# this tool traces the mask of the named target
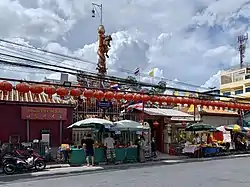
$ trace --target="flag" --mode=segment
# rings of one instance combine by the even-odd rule
[[[179,96],[179,92],[175,90],[173,93],[174,96]]]
[[[155,75],[155,69],[157,68],[154,68],[148,73],[150,77],[154,77]]]
[[[110,86],[110,88],[116,90],[120,90],[120,85],[117,83],[111,83]]]
[[[189,97],[189,92],[185,92],[185,97]]]
[[[100,84],[100,89],[104,90],[105,88],[103,79]]]
[[[137,76],[138,76],[140,72],[140,68],[136,68],[134,72],[134,75]]]

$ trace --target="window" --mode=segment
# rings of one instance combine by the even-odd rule
[[[236,90],[235,93],[236,95],[241,94],[243,94],[243,90],[242,89],[240,90]]]
[[[246,87],[245,90],[245,92],[250,92],[250,87]]]
[[[250,79],[250,75],[246,75],[245,78],[246,79]]]
[[[230,96],[231,94],[231,92],[224,92],[223,95],[226,96]]]

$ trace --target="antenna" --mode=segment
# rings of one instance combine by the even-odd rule
[[[238,36],[238,47],[240,58],[240,68],[243,68],[243,60],[245,56],[244,56],[246,48],[246,46],[248,39],[248,33],[244,34],[246,35],[242,35]]]

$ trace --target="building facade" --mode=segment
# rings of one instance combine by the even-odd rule
[[[222,72],[220,76],[220,91],[221,95],[228,96],[233,96],[241,98],[250,98],[250,69],[249,67],[246,67],[242,68],[233,68],[229,70],[225,71]],[[230,98],[223,97],[220,99],[229,100],[230,100]]]
[[[30,92],[25,94],[21,96],[15,89],[14,89],[6,94],[0,91],[0,114],[1,124],[0,139],[1,143],[14,143],[31,142],[34,140],[43,140],[48,142],[52,146],[57,146],[61,144],[64,139],[71,139],[71,132],[67,128],[72,122],[72,117],[74,102],[69,100],[65,101],[55,98],[50,98],[45,94],[41,94],[35,95]]]

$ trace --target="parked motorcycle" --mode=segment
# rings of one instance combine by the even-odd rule
[[[44,159],[39,155],[32,150],[29,150],[30,155],[28,156],[24,155],[26,156],[21,157],[21,154],[20,157],[19,157],[12,155],[6,155],[3,159],[3,164],[2,162],[3,168],[3,172],[8,175],[11,175],[17,172],[29,171],[30,170],[34,169],[37,171],[41,171],[45,169],[46,168],[46,164]]]

